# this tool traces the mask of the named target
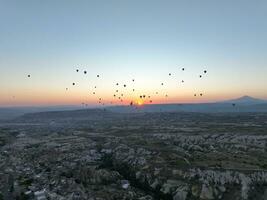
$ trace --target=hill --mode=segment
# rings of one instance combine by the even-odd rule
[[[263,104],[267,103],[267,101],[265,100],[255,98],[249,96],[245,96],[235,99],[225,101],[221,102],[218,103],[229,103],[243,105],[250,105]]]
[[[244,96],[239,98],[231,100],[224,101],[212,103],[187,104],[156,104],[144,105],[139,107],[123,106],[108,107],[107,110],[114,112],[128,113],[129,112],[185,112],[202,112],[206,113],[227,112],[267,112],[267,102],[266,100],[258,99],[252,97],[246,96]]]

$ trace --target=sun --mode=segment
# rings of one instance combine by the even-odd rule
[[[141,106],[142,105],[145,103],[141,100],[137,100],[137,105]]]

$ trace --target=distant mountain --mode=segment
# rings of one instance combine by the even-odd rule
[[[235,99],[219,102],[217,103],[229,103],[233,104],[233,103],[237,104],[246,105],[250,105],[263,104],[267,103],[267,100],[264,100],[255,98],[248,96],[245,96]]]
[[[106,108],[108,110],[113,112],[126,113],[151,112],[190,112],[211,113],[233,112],[267,112],[267,103],[263,104],[244,105],[238,104],[237,103],[234,107],[231,103],[204,103],[202,104],[162,104],[146,105],[137,108],[128,106],[118,106]]]
[[[228,112],[267,112],[267,101],[247,96],[244,96],[239,98],[220,102],[210,103],[188,104],[156,104],[144,105],[140,107],[122,106],[108,107],[107,110],[114,112],[126,113],[147,112],[201,112],[205,113]]]
[[[98,120],[103,118],[104,117],[113,117],[114,113],[109,112],[104,109],[83,109],[81,110],[74,110],[56,111],[40,112],[32,113],[28,113],[18,117],[15,120],[20,122],[25,121],[38,122],[42,122],[54,120],[59,121],[67,121],[84,120],[88,120],[92,119],[94,120],[98,119]]]
[[[84,108],[85,107],[71,105],[68,105],[64,106],[43,106],[37,107],[39,106],[33,107],[0,107],[0,120],[3,120],[15,118],[24,114],[29,113],[43,112],[52,111],[61,111],[76,110]]]

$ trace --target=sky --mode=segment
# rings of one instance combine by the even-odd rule
[[[267,19],[267,0],[226,0],[222,1],[206,0],[201,1],[183,0],[97,0],[93,1],[53,0],[0,0],[0,106],[51,105],[74,105],[83,102],[94,106],[101,97],[101,103],[114,104],[146,101],[140,100],[139,96],[143,94],[150,96],[154,103],[186,103],[209,102],[235,98],[245,95],[267,99]],[[117,88],[119,91],[116,96],[123,94],[123,102],[113,96]],[[77,74],[76,69],[81,70]],[[86,75],[81,72],[87,71]],[[185,71],[180,70],[185,67]],[[76,85],[72,86],[73,81]],[[119,86],[114,85],[118,82]],[[202,73],[207,70],[206,74]]]

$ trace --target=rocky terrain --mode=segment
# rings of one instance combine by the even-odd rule
[[[11,121],[0,122],[0,199],[69,199],[114,200],[118,199],[131,200],[195,200],[200,199],[247,200],[252,199],[267,200],[267,113],[214,114],[188,113],[141,113],[123,114],[100,110],[86,110],[82,111],[72,111],[29,114]]]

